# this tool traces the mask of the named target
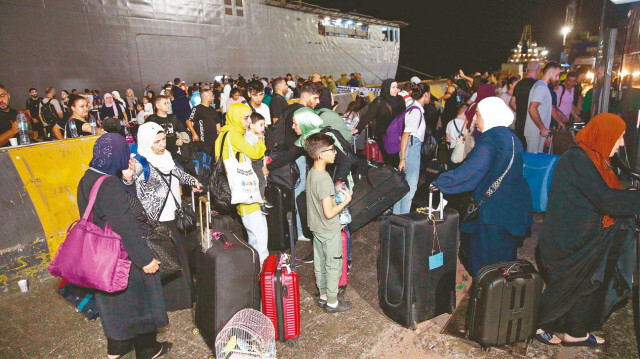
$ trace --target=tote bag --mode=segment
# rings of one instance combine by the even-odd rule
[[[92,288],[111,293],[121,291],[127,288],[131,261],[127,259],[128,255],[124,248],[121,237],[116,233],[112,231],[108,221],[103,229],[93,223],[93,207],[101,184],[110,175],[103,175],[96,182],[92,188],[87,206],[82,218],[73,222],[67,231],[66,239],[60,246],[48,268],[52,275],[61,277],[71,283],[83,287]]]
[[[262,198],[260,194],[258,177],[253,170],[250,159],[245,154],[237,153],[244,158],[241,163],[234,155],[229,138],[227,137],[228,158],[223,160],[231,193],[231,204],[251,204],[261,202]]]

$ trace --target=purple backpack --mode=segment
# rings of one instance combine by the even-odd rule
[[[121,237],[116,233],[112,231],[108,222],[103,229],[93,223],[93,207],[99,189],[102,183],[110,175],[103,175],[95,183],[92,188],[87,207],[81,219],[74,221],[67,231],[66,239],[60,246],[48,268],[52,275],[61,277],[71,283],[83,287],[92,288],[111,293],[121,291],[127,288],[131,261],[127,259],[128,255],[123,246]]]
[[[413,109],[418,109],[418,106],[412,105],[406,109],[403,113],[394,118],[388,128],[386,133],[383,137],[383,142],[385,151],[389,154],[395,154],[400,152],[401,138],[404,131],[404,124],[406,115]],[[418,123],[418,128],[420,127],[423,116],[421,114],[419,125]]]

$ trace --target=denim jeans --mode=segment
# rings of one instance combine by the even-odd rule
[[[307,173],[306,156],[304,155],[295,160],[298,167],[300,174],[300,182],[295,188],[294,194],[296,195],[294,200],[296,208],[296,221],[297,225],[298,237],[303,236],[301,219],[300,218],[300,212],[298,209],[297,201],[297,197],[306,189],[306,171]]]
[[[418,182],[420,172],[421,150],[422,144],[417,137],[410,136],[405,155],[405,162],[406,166],[405,173],[405,177],[409,186],[409,192],[394,205],[392,212],[395,214],[405,214],[410,212],[412,200],[415,194]]]
[[[262,264],[269,254],[267,247],[268,239],[268,230],[266,216],[259,210],[249,213],[241,217],[242,222],[247,232],[248,238],[248,243],[258,252],[260,259],[260,265],[262,269]]]

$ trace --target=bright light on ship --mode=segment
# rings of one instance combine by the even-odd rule
[[[325,17],[324,20],[328,22],[329,21],[332,19],[329,17]]]
[[[544,50],[540,53],[544,56],[547,56],[548,54],[548,50]]]
[[[361,26],[364,24],[362,22],[358,22],[357,24],[356,22],[356,26]]]
[[[342,21],[342,19],[336,19],[335,22],[336,24],[340,24]]]

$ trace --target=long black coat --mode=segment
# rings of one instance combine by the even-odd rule
[[[121,292],[113,293],[96,292],[96,299],[103,327],[106,337],[117,340],[128,340],[138,335],[153,332],[168,324],[168,319],[160,279],[157,274],[145,274],[141,268],[152,262],[153,254],[142,238],[145,228],[141,222],[136,221],[131,212],[128,195],[120,180],[114,177],[109,177],[103,182],[96,197],[93,214],[93,223],[103,228],[108,221],[113,231],[122,237],[123,244],[132,262],[127,289]],[[85,211],[90,193],[93,185],[102,174],[91,170],[86,171],[79,184],[77,194],[78,205],[81,215]],[[129,190],[135,193],[135,187],[131,185]]]
[[[640,213],[640,191],[613,189],[608,186],[587,154],[579,147],[575,145],[560,158],[554,172],[543,229],[539,237],[538,248],[542,266],[548,277],[548,282],[543,295],[540,313],[540,324],[548,323],[563,316],[576,302],[580,297],[591,293],[600,287],[604,276],[605,266],[611,247],[620,249],[613,255],[618,257],[614,277],[619,279],[612,283],[606,283],[609,287],[614,283],[618,288],[618,294],[610,290],[605,303],[600,303],[607,312],[623,293],[628,292],[633,268],[629,263],[633,263],[635,256],[635,243],[633,239],[632,216]],[[602,220],[606,213],[614,219],[614,225],[603,229]],[[592,313],[605,318],[609,313]]]

